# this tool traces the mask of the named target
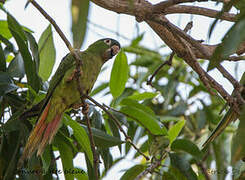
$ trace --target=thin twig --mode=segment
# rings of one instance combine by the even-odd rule
[[[163,66],[167,65],[171,66],[172,64],[172,60],[175,54],[173,51],[170,55],[169,59],[161,64],[154,72],[151,76],[147,82],[147,85],[153,86],[152,83],[153,78],[155,77],[157,73],[161,70]]]
[[[120,131],[124,134],[126,141],[130,143],[131,147],[132,145],[136,151],[140,154],[147,160],[151,159],[150,158],[140,151],[132,141],[131,137],[127,135],[127,134],[123,129],[120,124],[120,123],[114,115],[109,112],[106,108],[91,97],[87,95],[84,95],[84,97],[85,97],[92,102],[97,106],[99,107],[108,114],[108,115],[116,124]]]
[[[240,89],[241,87],[239,83],[226,69],[220,64],[217,66],[217,69],[221,72],[224,77],[230,81],[234,88],[235,89]]]
[[[231,56],[226,59],[228,61],[240,61],[245,60],[245,56]]]
[[[147,86],[148,85],[154,86],[152,84],[152,81],[153,79],[163,66],[167,65],[171,66],[172,64],[172,60],[175,54],[175,52],[172,52],[170,55],[169,59],[160,65],[154,72],[150,78],[147,82]],[[193,22],[192,21],[188,23],[187,24],[185,28],[184,27],[184,32],[188,32],[193,26]]]
[[[207,8],[194,6],[182,5],[174,5],[176,6],[172,6],[164,10],[163,11],[164,14],[175,14],[179,13],[192,14],[201,15],[207,17],[213,18],[217,18],[228,21],[233,22],[235,22],[237,18],[236,19],[236,14],[225,12],[222,15],[218,16],[218,15],[220,12],[216,10],[209,9]]]
[[[195,2],[195,0],[165,0],[167,1],[163,1],[154,5],[153,6],[153,13],[160,13],[166,9],[167,8],[174,5],[182,3],[191,2]]]
[[[157,168],[160,166],[161,166],[161,162],[167,155],[167,151],[163,151],[165,152],[161,155],[160,159],[157,159],[155,162],[151,163],[151,165],[138,175],[135,179],[135,180],[139,180],[141,179],[149,173],[151,173]]]

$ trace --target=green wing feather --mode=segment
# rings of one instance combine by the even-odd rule
[[[56,87],[62,79],[64,76],[67,70],[71,68],[75,65],[75,60],[73,56],[69,53],[62,59],[60,64],[58,68],[52,78],[49,84],[49,88],[47,92],[47,94],[45,98],[42,102],[42,107],[40,112],[42,112],[45,107],[47,104],[49,100],[52,95],[52,94]]]

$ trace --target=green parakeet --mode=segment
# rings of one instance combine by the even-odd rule
[[[75,104],[81,104],[80,98],[80,94],[77,89],[77,82],[74,76],[76,69],[76,61],[72,54],[68,53],[62,60],[56,72],[50,81],[50,85],[37,123],[31,133],[28,139],[22,155],[18,164],[22,164],[25,159],[31,157],[37,149],[37,155],[41,155],[47,143],[51,143],[53,139],[59,128],[61,122],[62,116],[66,109],[77,106]],[[88,49],[84,51],[77,51],[82,63],[81,68],[80,82],[84,94],[88,94],[91,90],[95,82],[103,64],[110,59],[119,52],[120,48],[120,44],[114,39],[106,38],[97,41],[88,47]]]
[[[235,121],[239,118],[239,114],[231,108],[228,111],[219,123],[215,129],[208,138],[202,146],[204,147],[205,146],[211,142],[224,131],[224,130],[231,122]],[[245,74],[244,72],[241,78],[240,83],[242,85],[243,89],[241,89],[241,95],[244,100],[245,100]],[[240,107],[242,110],[242,105]],[[234,93],[235,92],[231,93],[234,94]]]

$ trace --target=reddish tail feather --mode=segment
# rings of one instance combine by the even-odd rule
[[[39,119],[38,122],[30,134],[29,138],[28,139],[22,155],[18,163],[18,167],[21,167],[23,164],[24,160],[31,157],[36,150],[37,150],[37,155],[41,155],[43,152],[48,142],[49,144],[52,142],[53,138],[57,131],[58,130],[62,115],[63,114],[56,114],[56,115],[52,121],[48,122],[45,121],[48,115],[49,110],[50,106],[50,101],[46,106]]]

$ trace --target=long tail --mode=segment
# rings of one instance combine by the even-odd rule
[[[233,110],[230,107],[230,109],[225,115],[219,123],[215,129],[208,138],[202,146],[204,147],[211,142],[224,131],[224,130],[231,122],[236,120],[237,119],[239,115]]]
[[[53,138],[57,131],[58,130],[62,115],[63,114],[56,114],[53,119],[53,120],[48,122],[46,121],[45,121],[48,115],[49,110],[50,106],[50,101],[46,106],[41,115],[38,121],[38,122],[30,134],[30,135],[25,146],[23,153],[20,159],[19,158],[18,166],[19,168],[22,166],[25,159],[29,159],[37,149],[37,155],[41,155],[43,153],[44,149],[48,142],[49,144],[52,142]]]

